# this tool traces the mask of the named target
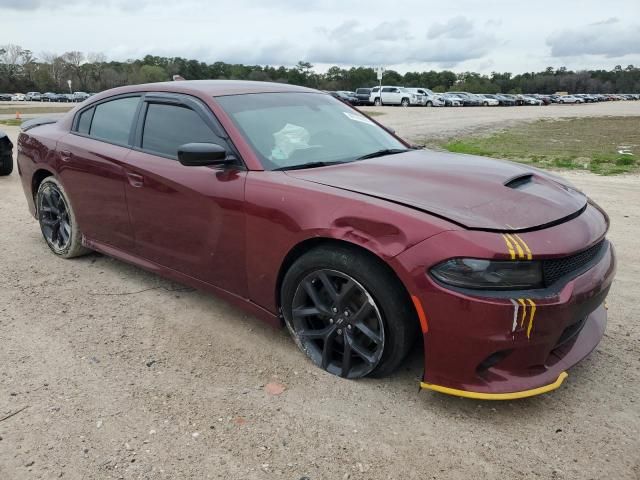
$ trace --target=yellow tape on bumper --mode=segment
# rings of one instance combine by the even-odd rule
[[[567,372],[562,372],[555,382],[538,388],[518,392],[500,393],[488,393],[467,391],[421,382],[421,388],[433,390],[445,394],[481,400],[510,400],[531,397],[552,391],[558,388],[568,376]]]

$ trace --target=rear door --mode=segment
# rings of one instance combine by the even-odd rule
[[[62,137],[58,142],[57,149],[61,159],[59,173],[60,179],[72,202],[78,223],[85,236],[92,240],[98,241],[119,249],[129,251],[133,250],[133,236],[128,214],[125,196],[125,173],[124,163],[131,150],[130,143],[134,121],[141,99],[140,95],[126,95],[106,99],[81,111],[76,115],[71,132]]]
[[[128,204],[135,236],[137,255],[155,263],[241,295],[246,295],[246,280],[244,256],[245,237],[244,190],[246,170],[239,160],[237,167],[186,167],[177,161],[177,150],[182,144],[195,142],[214,143],[224,146],[233,156],[239,157],[223,130],[207,106],[199,100],[187,95],[156,93],[145,95],[136,129],[134,148],[126,161],[126,188]]]

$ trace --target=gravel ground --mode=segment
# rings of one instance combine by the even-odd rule
[[[640,328],[637,320],[640,307],[640,176],[600,177],[568,172],[567,177],[584,189],[609,212],[612,220],[611,238],[619,254],[619,272],[609,299],[609,326],[605,337],[595,353],[573,369],[563,387],[550,394],[514,402],[478,402],[418,390],[422,352],[416,348],[403,369],[388,380],[342,381],[315,368],[300,354],[285,332],[273,330],[216,298],[188,289],[121,262],[97,254],[70,261],[54,258],[42,241],[37,224],[28,214],[16,171],[12,176],[0,179],[0,345],[0,479],[302,479],[466,479],[471,478],[640,479]],[[495,124],[485,109],[395,109],[382,118],[406,136],[470,130]],[[570,107],[491,109],[505,121],[522,120],[521,115],[560,112],[619,114],[639,104],[619,104]],[[17,128],[6,128],[15,139]]]

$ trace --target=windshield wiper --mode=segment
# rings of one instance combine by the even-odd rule
[[[406,152],[411,150],[408,149],[383,149],[367,154],[360,156],[354,160],[361,160],[380,157],[388,155],[391,155]]]
[[[339,164],[344,163],[348,163],[343,161],[338,161],[328,162],[319,161],[315,162],[311,162],[307,163],[281,167],[273,169],[274,171],[295,170],[299,169],[314,168],[327,166]]]

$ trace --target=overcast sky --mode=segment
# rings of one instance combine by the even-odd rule
[[[38,53],[74,50],[105,53],[110,60],[125,60],[151,54],[250,64],[293,65],[299,60],[310,61],[321,71],[334,64],[372,66],[381,65],[401,71],[448,68],[456,71],[509,72],[539,71],[549,66],[566,66],[571,69],[596,68],[612,69],[616,64],[640,66],[640,0],[574,1],[480,1],[433,2],[421,0],[327,0],[323,1],[265,0],[237,0],[217,1],[195,0],[69,0],[0,0],[0,44],[15,43]]]

